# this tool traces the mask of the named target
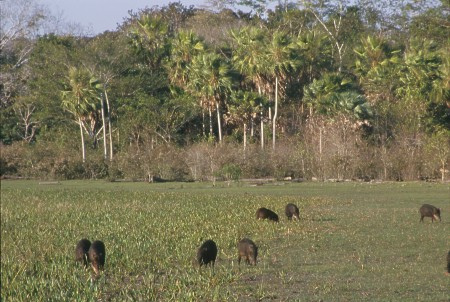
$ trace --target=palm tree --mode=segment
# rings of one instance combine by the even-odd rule
[[[68,85],[66,90],[62,92],[62,103],[64,108],[73,115],[75,122],[79,125],[81,138],[82,152],[82,159],[84,163],[86,159],[85,144],[83,130],[93,134],[95,123],[95,116],[97,112],[97,106],[98,102],[101,98],[99,91],[101,84],[87,69],[82,68],[70,67],[68,77]],[[91,125],[88,131],[85,124],[89,120],[91,121]]]
[[[231,89],[232,83],[232,78],[230,66],[223,58],[213,53],[203,53],[194,58],[190,67],[190,77],[191,75],[190,86],[192,91],[197,91],[199,96],[203,101],[202,103],[207,106],[210,113],[210,135],[212,131],[211,112],[213,107],[216,107],[219,141],[222,142],[222,129],[220,108],[225,100]]]
[[[308,32],[299,34],[295,42],[296,48],[301,58],[301,62],[304,67],[304,74],[308,82],[312,82],[314,78],[318,78],[322,72],[331,69],[333,60],[331,43],[327,36],[316,31]]]
[[[189,76],[190,70],[189,66],[191,65],[194,58],[205,51],[205,45],[199,37],[191,31],[185,31],[181,30],[172,40],[171,45],[170,59],[166,64],[168,71],[167,73],[172,84],[176,85],[192,94],[196,94],[196,88],[190,89],[194,86],[189,84]],[[204,98],[200,96],[200,108],[202,108],[202,131],[204,137],[205,135],[205,112]]]
[[[273,122],[272,124],[273,138],[272,146],[275,150],[276,134],[276,121],[278,109],[279,82],[283,82],[280,86],[284,88],[284,82],[289,72],[295,70],[298,64],[297,60],[293,56],[293,51],[294,47],[289,35],[287,33],[280,31],[275,31],[267,50],[268,54],[269,64],[268,66],[269,76],[275,79],[275,98]],[[284,94],[284,90],[280,93]]]
[[[243,138],[243,148],[245,152],[247,143],[247,128],[250,123],[251,130],[249,131],[253,132],[254,122],[259,110],[260,106],[266,106],[266,102],[265,98],[256,93],[248,91],[237,91],[232,94],[231,102],[228,107],[229,110],[226,117],[226,123],[231,124],[238,125],[242,124]]]
[[[234,51],[232,59],[233,64],[238,71],[246,77],[247,85],[256,90],[261,95],[266,91],[264,75],[267,74],[268,64],[268,55],[266,49],[266,32],[260,28],[252,27],[245,27],[237,31],[231,31],[231,35],[234,46]],[[264,148],[264,131],[262,105],[261,108],[261,129],[260,134],[261,148]]]
[[[399,56],[398,57],[399,50],[391,50],[387,42],[381,38],[369,36],[366,38],[361,40],[361,45],[354,50],[357,56],[354,69],[359,78],[360,82],[364,89],[369,100],[374,104],[380,100],[392,99],[395,87],[395,81],[391,81],[397,78],[396,71],[401,60]]]
[[[187,67],[192,61],[195,56],[201,53],[205,50],[205,46],[201,39],[195,35],[192,31],[179,31],[172,41],[171,46],[170,60],[168,60],[168,68],[170,72],[168,73],[172,84],[178,85],[185,89],[189,80],[188,75],[189,75]]]
[[[168,40],[170,33],[168,25],[161,17],[146,14],[142,14],[130,31],[131,42],[132,46],[138,55],[142,56],[144,60],[148,63],[151,68],[159,68],[162,61],[167,55],[169,45]]]

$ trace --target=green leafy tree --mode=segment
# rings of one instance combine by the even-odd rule
[[[229,111],[227,112],[226,121],[227,124],[233,125],[238,127],[242,126],[243,139],[243,146],[245,151],[247,147],[247,136],[248,128],[250,125],[250,135],[253,136],[255,124],[255,121],[257,117],[261,107],[267,107],[267,100],[262,96],[254,92],[250,91],[245,91],[239,90],[232,93],[231,99],[228,107]]]
[[[320,77],[323,72],[330,71],[333,63],[332,46],[327,36],[326,35],[314,30],[309,32],[301,33],[295,41],[299,53],[300,63],[303,68],[300,69],[301,75],[307,82],[312,82],[312,80]]]
[[[410,44],[409,50],[405,53],[405,64],[399,76],[400,84],[396,91],[398,97],[402,99],[404,112],[409,114],[405,117],[409,126],[417,131],[422,127],[430,127],[440,123],[450,129],[449,115],[445,107],[450,95],[450,88],[448,87],[449,77],[448,56],[443,53],[441,54],[435,43],[428,40],[420,40],[413,39]],[[440,55],[443,55],[447,57],[447,66]]]
[[[300,58],[294,56],[294,45],[290,36],[286,32],[274,31],[271,42],[267,47],[268,69],[268,76],[275,79],[274,104],[274,113],[272,123],[272,146],[275,150],[276,140],[276,121],[278,113],[278,99],[279,95],[286,95],[284,90],[286,79],[289,73],[297,69],[300,63]]]
[[[399,66],[401,62],[400,54],[400,50],[393,49],[383,38],[369,36],[366,38],[361,40],[361,45],[354,50],[357,56],[357,58],[355,62],[354,71],[359,78],[360,85],[362,86],[365,91],[367,96],[372,103],[375,103],[383,99],[392,99],[395,90],[398,84],[398,81],[394,80],[397,76]]]
[[[222,142],[222,130],[221,113],[220,108],[225,105],[225,101],[231,90],[233,82],[232,71],[230,66],[223,58],[216,54],[212,53],[199,54],[194,58],[189,71],[191,76],[190,85],[192,89],[197,91],[197,95],[204,101],[202,103],[208,107],[209,113],[215,107],[217,117],[217,121],[219,141]],[[212,118],[210,113],[210,135],[212,133]]]
[[[101,91],[102,85],[87,69],[72,67],[70,67],[68,74],[68,86],[66,90],[62,92],[62,103],[65,110],[72,114],[74,121],[80,126],[80,132],[82,151],[82,159],[84,163],[86,160],[86,156],[84,134],[85,131],[96,140],[96,124],[98,120],[97,113],[97,106],[101,98]]]
[[[131,44],[136,53],[147,63],[150,68],[155,69],[161,68],[163,61],[167,58],[169,51],[169,39],[172,33],[169,30],[168,24],[160,16],[149,14],[142,14],[131,27],[129,31]]]
[[[233,65],[245,78],[246,85],[249,89],[254,90],[261,95],[268,93],[265,76],[269,68],[268,63],[266,45],[266,33],[264,30],[254,27],[245,27],[237,31],[231,31],[231,34],[233,42],[233,55],[232,59]],[[261,105],[260,120],[261,124],[260,137],[261,148],[264,148],[264,122],[262,109],[264,108]]]
[[[205,50],[205,46],[201,39],[195,35],[192,31],[180,31],[172,40],[171,47],[170,58],[167,65],[168,70],[170,70],[169,75],[171,83],[179,86],[185,89],[189,81],[188,74],[189,76],[188,67],[191,64],[194,57],[200,54]]]

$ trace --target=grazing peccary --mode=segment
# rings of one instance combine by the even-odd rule
[[[86,268],[88,264],[88,252],[91,245],[91,242],[87,239],[82,239],[77,243],[75,251],[75,260],[78,262],[83,263],[84,267]]]
[[[257,247],[253,241],[247,238],[245,238],[240,241],[239,241],[237,246],[239,255],[238,258],[238,263],[240,266],[241,258],[244,257],[247,264],[257,265],[256,264],[258,251]]]
[[[99,271],[104,269],[103,268],[105,263],[106,252],[105,251],[105,246],[103,242],[101,241],[94,241],[91,245],[88,253],[89,259],[90,262],[95,274],[99,276]]]
[[[419,211],[421,215],[421,217],[420,221],[423,222],[424,217],[431,217],[432,221],[439,219],[440,222],[441,220],[440,213],[440,209],[428,204],[423,204],[425,205],[422,205]]]
[[[217,247],[216,243],[212,240],[206,240],[199,248],[197,252],[197,261],[200,267],[203,265],[208,265],[210,262],[213,269],[217,255]]]
[[[299,218],[299,211],[298,207],[294,204],[290,203],[288,203],[285,208],[285,213],[289,221],[290,220],[293,218],[298,220]]]
[[[277,222],[279,221],[279,219],[278,215],[274,212],[266,208],[262,207],[263,208],[259,208],[256,212],[256,218],[259,219],[268,219]]]
[[[447,255],[447,273],[445,274],[450,275],[450,250]]]

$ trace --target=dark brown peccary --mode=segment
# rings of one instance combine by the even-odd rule
[[[288,219],[288,220],[292,220],[292,218],[299,220],[299,211],[298,207],[294,204],[290,203],[288,203],[285,208],[285,213]]]
[[[259,219],[266,219],[271,220],[277,222],[279,222],[279,218],[277,214],[274,212],[266,208],[262,207],[263,208],[259,208],[256,212],[256,218]]]
[[[207,266],[205,265],[211,264],[211,265],[214,270],[214,266],[217,255],[217,251],[218,251],[216,243],[212,240],[207,240],[198,248],[197,253],[197,261],[200,267],[203,265]]]
[[[450,250],[447,255],[447,273],[445,274],[450,275]]]
[[[77,243],[75,251],[75,260],[83,264],[86,269],[88,265],[88,252],[91,245],[91,242],[87,239],[82,239]]]
[[[103,270],[105,262],[106,255],[105,246],[103,242],[101,241],[94,241],[91,245],[91,246],[88,253],[89,259],[90,262],[95,274],[98,275],[100,270]]]
[[[420,221],[423,222],[424,217],[431,217],[432,221],[439,219],[440,222],[441,220],[440,213],[440,209],[428,204],[423,204],[419,210],[421,217]]]
[[[239,240],[237,247],[238,247],[238,264],[240,265],[241,260],[242,256],[244,258],[246,263],[249,264],[256,265],[257,259],[258,249],[254,242],[251,240],[247,238],[243,238],[240,242]]]

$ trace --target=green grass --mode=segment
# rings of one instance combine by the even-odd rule
[[[446,255],[450,247],[449,234],[450,188],[448,184],[426,183],[278,183],[255,187],[244,184],[233,184],[229,187],[223,182],[214,187],[209,183],[167,183],[163,184],[66,181],[56,185],[43,185],[33,181],[1,181],[1,301],[274,301],[449,301],[450,277],[445,276]],[[90,273],[74,263],[74,247],[80,238],[104,240],[107,251],[107,260],[104,275],[91,285]],[[208,268],[200,271],[193,264],[197,246],[210,237],[218,243],[219,253],[214,275]],[[243,237],[250,237],[259,247],[258,265],[237,267],[236,242]],[[429,203],[442,208],[442,223],[431,223],[429,218],[420,224],[418,210],[422,203]],[[279,224],[255,220],[255,210],[263,205],[279,213],[281,219]],[[284,215],[284,205],[289,202],[299,205],[301,221],[288,223]]]

